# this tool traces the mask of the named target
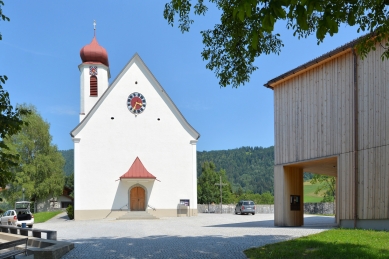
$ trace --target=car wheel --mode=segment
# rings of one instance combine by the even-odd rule
[[[255,215],[255,213],[252,213],[252,215]]]
[[[238,213],[235,209],[235,213],[237,216]]]

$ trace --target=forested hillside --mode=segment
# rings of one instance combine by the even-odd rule
[[[63,156],[65,160],[64,171],[66,176],[68,176],[74,173],[74,150],[72,149],[68,150],[60,150],[60,151]]]
[[[244,192],[250,191],[261,194],[267,192],[273,193],[274,184],[273,183],[274,153],[274,147],[272,146],[267,148],[259,147],[243,147],[229,150],[207,151],[197,152],[197,163],[198,177],[201,173],[201,166],[205,161],[212,162],[216,165],[216,170],[225,169],[228,180],[232,183],[233,192],[237,192],[240,186]],[[74,155],[73,149],[68,150],[62,150],[61,152],[66,161],[64,168],[66,175],[69,175],[73,173],[74,169],[73,159]]]
[[[269,192],[274,194],[274,179],[273,175],[274,165],[274,147],[272,146],[267,148],[259,147],[245,147],[229,150],[209,151],[197,152],[197,163],[198,177],[201,173],[201,164],[207,161],[212,162],[216,165],[216,170],[225,169],[228,180],[232,183],[232,187],[234,192],[238,191],[240,186],[244,192],[251,191],[255,193],[260,193]]]

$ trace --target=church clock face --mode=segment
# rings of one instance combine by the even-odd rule
[[[136,92],[130,94],[127,100],[127,106],[131,113],[135,114],[139,114],[143,112],[145,110],[146,106],[146,100],[144,96],[140,93]]]

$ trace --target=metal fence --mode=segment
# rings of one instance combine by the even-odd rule
[[[220,204],[199,204],[197,205],[198,213],[219,213],[219,215],[221,211]],[[274,205],[255,205],[256,209],[255,208],[255,213],[261,213],[263,214],[268,213],[274,213]],[[222,207],[222,213],[225,214],[233,214],[235,211],[235,204],[223,204]]]
[[[336,204],[332,203],[304,203],[304,213],[311,214],[335,214],[334,205]],[[221,211],[220,204],[197,204],[198,213],[220,213]],[[255,213],[268,214],[274,213],[274,205],[256,205]],[[222,214],[233,214],[235,211],[235,204],[222,204]]]

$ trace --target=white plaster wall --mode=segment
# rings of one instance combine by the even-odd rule
[[[147,203],[157,209],[176,209],[180,199],[190,199],[192,208],[197,209],[196,178],[196,148],[193,135],[191,135],[187,124],[180,117],[173,107],[168,105],[168,98],[162,93],[153,77],[147,72],[144,66],[133,63],[128,66],[110,88],[109,93],[95,112],[86,118],[87,124],[73,137],[80,140],[79,144],[75,143],[75,160],[75,210],[90,210],[119,209],[128,203],[128,191],[136,182],[117,181],[122,174],[126,173],[138,155],[146,169],[160,181],[139,183],[147,188]],[[136,116],[127,109],[127,98],[133,92],[139,92],[145,96],[147,103],[145,111],[141,114]]]
[[[109,74],[108,67],[102,64],[94,64],[84,63],[80,65],[79,64],[80,76],[80,122],[85,116],[92,108],[107,89],[108,87],[108,80]],[[96,75],[98,82],[98,97],[90,96],[90,78],[89,67],[91,66],[97,66],[98,75]]]

